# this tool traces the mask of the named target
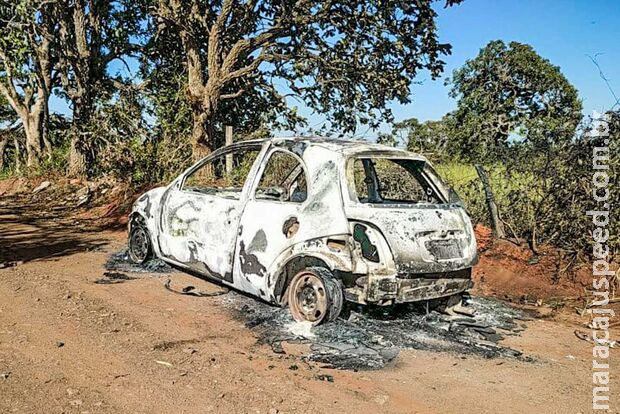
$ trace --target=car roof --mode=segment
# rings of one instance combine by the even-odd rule
[[[310,146],[318,146],[328,150],[340,153],[346,156],[350,156],[360,154],[373,154],[399,157],[414,158],[426,161],[425,157],[419,154],[407,151],[403,149],[361,140],[351,140],[338,138],[318,136],[294,136],[290,137],[276,137],[243,141],[238,142],[232,145],[240,147],[261,144],[268,142],[274,145],[292,148],[300,144]]]

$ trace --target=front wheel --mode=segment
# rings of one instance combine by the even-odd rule
[[[288,302],[291,313],[293,317],[296,321],[307,321],[315,325],[325,322],[330,322],[336,320],[342,310],[343,302],[343,294],[340,282],[334,278],[333,274],[327,269],[320,267],[311,267],[301,271],[293,277],[289,286],[288,293]]]
[[[136,224],[132,226],[129,237],[129,246],[128,251],[130,259],[137,264],[141,264],[151,257],[152,251],[151,243],[148,231],[142,224]]]

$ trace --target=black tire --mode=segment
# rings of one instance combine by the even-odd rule
[[[287,295],[289,308],[294,319],[298,321],[307,321],[315,325],[336,320],[342,311],[343,303],[343,293],[341,284],[328,269],[321,267],[310,267],[301,271],[294,276],[289,284]]]
[[[131,261],[137,264],[142,264],[152,257],[152,249],[150,235],[145,226],[139,223],[135,223],[131,228],[128,243],[128,254]]]

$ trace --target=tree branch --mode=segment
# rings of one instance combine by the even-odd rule
[[[268,61],[272,56],[265,52],[266,49],[262,49],[258,56],[249,64],[241,68],[226,74],[224,76],[222,79],[222,83],[225,84],[235,79],[243,77],[248,75],[252,73],[257,70],[260,65],[264,62]]]
[[[20,100],[19,94],[17,92],[14,83],[14,78],[12,69],[6,55],[3,50],[0,50],[0,57],[4,66],[6,75],[6,82],[0,82],[0,90],[5,96],[9,103],[13,108],[16,112],[20,113],[23,109],[24,104]]]
[[[234,99],[242,95],[245,91],[244,89],[240,89],[234,93],[224,94],[223,93],[220,97],[221,100],[231,99]]]

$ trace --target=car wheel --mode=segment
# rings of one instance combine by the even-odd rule
[[[136,224],[132,226],[129,237],[129,246],[128,251],[131,261],[137,264],[142,264],[152,256],[152,250],[151,243],[148,231],[142,224]]]
[[[293,277],[289,285],[288,292],[288,304],[293,318],[297,321],[307,321],[315,325],[325,322],[330,322],[335,320],[339,315],[342,309],[343,303],[343,294],[340,282],[334,278],[333,274],[327,269],[320,267],[311,267],[301,271]]]

